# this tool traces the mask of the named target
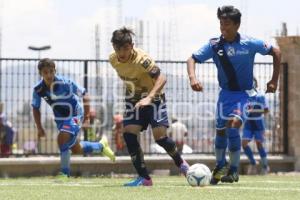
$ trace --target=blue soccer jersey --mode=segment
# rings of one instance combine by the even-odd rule
[[[31,104],[33,108],[39,109],[41,104],[41,98],[43,98],[52,109],[55,117],[55,120],[59,129],[65,128],[67,132],[72,132],[68,130],[72,124],[76,124],[78,119],[80,121],[83,115],[83,110],[81,105],[80,105],[78,97],[84,96],[86,92],[85,88],[80,87],[72,81],[60,76],[55,76],[53,85],[52,89],[47,88],[46,84],[43,80],[39,81],[37,85],[34,88],[32,102]],[[76,119],[73,118],[76,117]]]
[[[257,131],[264,131],[265,129],[264,117],[264,113],[262,113],[262,110],[268,110],[268,106],[264,95],[260,94],[257,95],[249,98],[251,110],[253,110],[249,115],[246,121],[244,126],[244,130]],[[260,112],[255,112],[255,110],[257,110]]]
[[[211,58],[212,58],[217,67],[218,74],[218,78],[219,86],[223,89],[237,91],[243,91],[252,89],[253,83],[253,67],[255,55],[257,53],[264,55],[268,54],[271,50],[272,46],[267,44],[261,40],[238,34],[235,41],[229,43],[224,40],[222,36],[218,38],[214,38],[210,40],[208,44],[205,45],[197,51],[192,54],[193,59],[197,62],[202,63]]]

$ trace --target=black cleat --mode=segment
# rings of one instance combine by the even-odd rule
[[[228,175],[226,175],[221,178],[221,182],[229,183],[238,182],[239,180],[239,176],[237,172],[232,172],[229,170],[227,174]]]
[[[214,185],[218,184],[218,183],[221,179],[222,176],[225,175],[225,174],[227,170],[227,165],[223,166],[222,168],[216,167],[213,169],[212,173],[212,177],[210,181],[211,186],[212,185]]]

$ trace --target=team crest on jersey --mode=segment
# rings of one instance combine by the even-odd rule
[[[235,54],[235,49],[232,47],[228,47],[227,54],[229,56],[234,56]]]
[[[145,69],[148,68],[151,63],[151,61],[148,57],[142,64],[142,65]]]
[[[220,50],[219,49],[217,53],[219,56],[223,56],[223,50],[221,49]]]

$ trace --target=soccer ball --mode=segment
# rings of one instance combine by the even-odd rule
[[[187,178],[188,183],[192,186],[202,186],[209,185],[210,183],[211,177],[212,175],[210,170],[206,165],[198,163],[197,163],[193,165],[192,165],[187,172],[186,178]]]

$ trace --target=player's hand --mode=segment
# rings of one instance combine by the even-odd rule
[[[266,93],[275,93],[277,89],[277,82],[279,81],[275,80],[272,80],[267,83],[267,88]]]
[[[146,97],[142,99],[136,103],[135,108],[136,109],[141,108],[145,106],[150,105],[152,103],[152,99],[150,97]]]
[[[38,138],[45,137],[46,133],[45,135],[45,131],[44,128],[40,127],[42,128],[38,128]]]
[[[190,82],[190,85],[193,90],[196,91],[202,92],[203,91],[203,87],[201,83],[196,79],[192,79]]]

